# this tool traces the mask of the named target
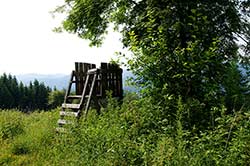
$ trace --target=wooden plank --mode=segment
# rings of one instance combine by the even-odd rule
[[[116,96],[118,97],[120,93],[120,76],[117,70],[117,74],[116,72],[117,76],[116,81]]]
[[[79,65],[79,72],[78,70],[79,76],[79,86],[78,84],[79,88],[77,93],[75,94],[80,95],[81,95],[83,90],[84,80],[84,74],[85,74],[83,70],[84,66],[83,62],[82,64],[81,62]]]
[[[87,101],[85,111],[85,119],[87,116],[88,112],[90,104],[90,103],[92,96],[95,86],[97,74],[96,72],[93,76],[92,84],[91,87],[88,100]]]
[[[118,86],[119,91],[118,98],[119,96],[121,100],[123,97],[123,84],[122,77],[123,71],[120,67],[119,70],[119,88]]]
[[[101,85],[100,89],[100,93],[103,98],[106,96],[105,90],[107,89],[107,63],[101,63],[101,69],[102,73],[101,71],[101,77],[102,81],[100,87]]]
[[[80,113],[76,112],[62,111],[60,111],[60,116],[69,116],[78,117],[78,114]]]
[[[92,69],[96,68],[96,65],[95,64],[91,64],[90,69]]]
[[[117,83],[116,79],[117,81],[117,77],[116,68],[113,72],[113,93],[115,97],[117,94]]]
[[[80,62],[76,62],[75,64],[75,68],[77,80],[76,87],[76,93],[77,95],[81,95],[83,91],[84,84],[86,79],[87,71],[92,68],[95,67],[95,64],[85,63]]]
[[[114,76],[113,72],[114,68],[113,70],[114,66],[113,64],[109,64],[109,72],[110,78],[109,79],[110,85],[109,90],[111,90],[113,95],[114,92],[114,80],[113,82]]]
[[[75,83],[75,90],[76,94],[78,94],[80,89],[79,84],[79,62],[75,62],[75,79],[76,77],[75,81],[76,85]]]
[[[59,119],[57,123],[61,126],[64,125],[69,124],[73,124],[73,122],[71,121],[66,120],[62,119]]]
[[[118,64],[117,63],[114,67],[115,78],[114,79],[114,95],[115,97],[119,96],[119,70],[120,68]]]
[[[89,72],[88,71],[90,64],[88,63],[84,63],[84,67],[83,71],[85,72]]]
[[[96,95],[100,95],[101,93],[100,94],[101,88],[101,76],[100,72],[99,72],[96,79],[96,83],[95,90],[94,94]]]
[[[62,108],[69,109],[80,109],[80,104],[73,104],[63,103],[62,106]]]
[[[83,96],[79,95],[70,95],[69,94],[68,99],[79,99]]]
[[[91,69],[92,65],[93,64],[86,63],[85,67],[84,71],[85,69],[86,75],[88,75],[88,71]],[[86,89],[85,94],[88,94],[90,90],[90,86],[89,83],[91,82],[91,78],[89,78],[89,82],[88,80]],[[85,82],[86,84],[86,81]]]
[[[115,71],[116,72],[117,65],[113,64],[111,64],[112,68],[111,67],[112,78],[111,82],[112,82],[111,86],[112,84],[111,89],[113,93],[113,96],[117,95],[116,94],[116,88],[115,83],[116,75]]]
[[[56,132],[61,133],[67,133],[67,130],[65,128],[61,127],[57,127],[56,130]]]
[[[98,72],[100,70],[96,68],[92,69],[89,69],[87,74],[94,74]]]
[[[117,76],[118,74],[117,83],[117,97],[121,97],[123,95],[123,91],[122,87],[123,89],[122,84],[122,69],[118,69],[118,71]]]
[[[111,83],[110,79],[111,80],[110,68],[110,64],[108,62],[107,67],[107,86],[105,90],[106,92],[106,90],[110,90]]]
[[[87,93],[87,88],[89,80],[90,75],[87,75],[85,82],[83,91],[81,100],[80,101],[80,105],[81,109],[84,102],[85,96],[87,95],[86,91]]]
[[[78,63],[80,62],[75,62],[75,71],[78,72]]]

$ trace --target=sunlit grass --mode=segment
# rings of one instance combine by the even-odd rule
[[[158,115],[156,107],[144,101],[143,105],[136,100],[125,99],[121,107],[116,101],[111,101],[107,108],[102,110],[101,115],[97,115],[95,110],[90,110],[87,120],[82,119],[77,123],[67,128],[67,133],[56,133],[55,130],[59,116],[59,108],[46,112],[36,112],[29,114],[22,113],[15,110],[4,110],[0,111],[0,165],[4,165],[8,166],[15,165],[108,165],[210,165],[250,165],[250,112],[246,111],[236,116],[227,116],[217,119],[218,126],[214,130],[202,131],[198,134],[187,131],[182,128],[181,113],[184,108],[181,103],[178,103],[179,114],[176,120],[176,128],[167,125],[163,125],[163,120]],[[233,125],[230,136],[228,131]],[[162,125],[156,129],[157,125]]]

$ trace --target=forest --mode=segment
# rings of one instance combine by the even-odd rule
[[[26,112],[31,112],[35,110],[47,110],[61,105],[63,101],[64,97],[64,90],[60,91],[56,89],[56,86],[53,90],[49,87],[44,85],[44,83],[40,83],[39,81],[35,79],[34,81],[29,83],[29,85],[25,85],[21,82],[17,81],[16,77],[11,75],[12,74],[7,75],[5,72],[0,78],[0,109],[18,109],[19,111]]]
[[[59,116],[60,107],[46,111],[36,111],[29,115],[15,110],[4,110],[0,112],[0,165],[125,165],[153,165],[157,166],[166,165],[236,165],[250,165],[250,55],[250,0],[220,0],[212,1],[200,0],[192,1],[182,0],[176,1],[164,0],[65,0],[63,5],[56,7],[54,15],[62,13],[66,15],[61,25],[53,31],[72,33],[85,40],[90,41],[90,46],[101,46],[110,26],[122,35],[121,39],[122,45],[132,53],[131,57],[122,52],[117,53],[118,57],[116,63],[126,66],[135,76],[130,83],[138,88],[137,93],[125,93],[122,103],[113,98],[107,97],[107,106],[101,109],[101,113],[97,114],[95,109],[90,110],[87,119],[82,118],[67,126],[66,133],[55,133]],[[34,90],[35,84],[28,88]]]

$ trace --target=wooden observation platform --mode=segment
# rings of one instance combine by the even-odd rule
[[[95,64],[84,63],[80,62],[75,62],[75,70],[72,71],[70,78],[69,85],[67,89],[62,107],[62,111],[60,113],[60,118],[58,121],[59,126],[61,127],[66,124],[69,124],[66,117],[71,117],[80,118],[84,113],[86,119],[91,102],[96,106],[99,112],[100,108],[98,102],[101,99],[105,99],[107,94],[105,93],[108,91],[112,91],[112,96],[122,100],[123,95],[122,76],[122,70],[119,66],[115,64],[105,63],[101,63],[100,68],[96,68]]]

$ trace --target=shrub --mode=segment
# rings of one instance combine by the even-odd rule
[[[31,152],[31,143],[30,141],[32,140],[27,140],[22,137],[18,138],[20,139],[13,140],[15,141],[12,143],[11,149],[11,153],[17,155],[27,154]]]
[[[18,135],[22,134],[24,131],[23,121],[23,117],[21,113],[17,112],[12,110],[13,111],[1,111],[0,114],[0,138],[4,140],[6,139],[13,138]]]
[[[87,120],[81,119],[74,125],[68,126],[68,132],[59,134],[55,133],[56,122],[59,117],[57,109],[50,112],[37,112],[27,115],[11,112],[7,114],[0,113],[0,118],[10,119],[10,114],[15,114],[22,118],[22,127],[24,131],[11,139],[3,140],[0,149],[0,165],[105,165],[208,165],[249,165],[250,151],[250,114],[248,110],[243,110],[236,112],[233,116],[222,114],[220,118],[215,119],[214,128],[203,130],[197,130],[194,125],[192,130],[185,128],[186,122],[186,109],[191,106],[183,103],[181,97],[176,104],[175,119],[174,124],[169,122],[168,117],[162,109],[152,103],[150,98],[139,98],[132,95],[125,97],[122,106],[112,99],[107,108],[102,110],[101,114],[97,115],[95,110],[90,110],[88,116]],[[225,108],[215,108],[220,112],[225,112]]]

